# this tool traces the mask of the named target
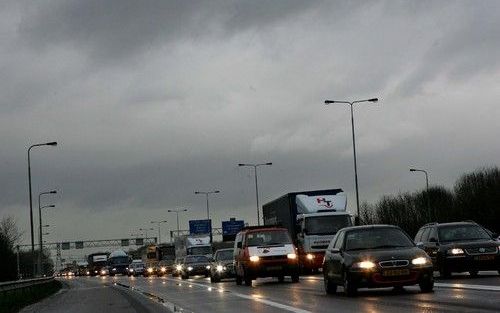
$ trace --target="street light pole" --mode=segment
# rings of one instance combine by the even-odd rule
[[[35,256],[34,225],[33,218],[32,197],[32,193],[31,170],[31,164],[30,159],[31,161],[30,153],[32,148],[42,146],[57,146],[57,142],[49,142],[45,143],[31,145],[28,149],[28,174],[29,194],[30,216],[30,221],[31,243],[31,254],[32,262],[33,276],[35,276],[36,268]]]
[[[432,217],[431,210],[430,200],[429,189],[429,184],[428,173],[426,170],[414,168],[410,168],[410,172],[421,172],[425,174],[426,184],[426,191],[427,205],[428,213],[430,218]],[[434,218],[436,218],[435,214],[434,213]]]
[[[164,220],[162,221],[151,221],[152,224],[157,224],[158,228],[158,241],[159,245],[161,242],[161,238],[160,225],[161,223],[165,223],[168,221]]]
[[[243,163],[239,163],[238,166],[241,167],[253,167],[254,169],[255,186],[256,194],[257,218],[257,223],[259,227],[260,225],[260,218],[259,199],[258,184],[257,167],[262,166],[271,166],[273,162],[266,162],[268,163],[249,164]]]
[[[176,213],[177,229],[177,236],[179,236],[180,229],[179,222],[179,212],[185,212],[188,210],[186,209],[177,209],[173,210],[169,209],[168,212],[171,212]]]
[[[39,193],[38,197],[39,215],[39,250],[40,248],[38,255],[38,274],[42,276],[42,255],[43,251],[42,246],[43,241],[42,226],[42,208],[49,207],[53,207],[53,205],[46,206],[42,207],[41,204],[41,196],[44,195],[51,194],[55,194],[58,192],[55,190],[51,190],[53,191],[50,191]]]
[[[355,139],[354,115],[353,108],[354,104],[358,103],[367,102],[378,102],[378,98],[372,98],[370,99],[353,101],[351,102],[347,101],[327,100],[324,101],[325,105],[337,103],[341,103],[350,105],[351,121],[352,136],[353,148],[353,161],[354,165],[355,183],[356,203],[357,215],[355,224],[358,225],[360,224],[360,216],[359,193],[358,181],[357,166],[357,159]]]
[[[206,204],[207,216],[207,220],[210,220],[209,201],[209,195],[212,194],[216,194],[221,192],[218,190],[214,190],[216,191],[206,191],[208,192],[202,191],[196,191],[193,193],[198,194],[204,194],[206,197]],[[212,236],[213,238],[212,230],[212,226],[210,222],[210,242],[212,242]]]

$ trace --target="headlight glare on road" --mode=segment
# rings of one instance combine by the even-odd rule
[[[219,272],[222,272],[224,269],[225,268],[221,265],[217,265],[216,269],[218,273]]]
[[[258,262],[260,259],[260,257],[255,255],[254,256],[250,256],[250,261],[253,262]]]
[[[193,269],[194,268],[190,266],[188,267],[187,268],[188,271],[192,271]]]
[[[357,268],[367,270],[373,269],[375,267],[375,263],[367,260],[368,261],[364,261],[353,264],[356,265],[353,267]]]
[[[448,250],[448,254],[453,255],[459,255],[464,254],[464,253],[463,249],[459,248],[453,248]]]
[[[296,259],[296,254],[294,253],[289,253],[291,254],[287,254],[287,258],[290,259]]]
[[[412,264],[415,265],[425,265],[429,263],[429,260],[425,257],[417,257],[412,260]]]
[[[314,259],[314,255],[309,253],[309,254],[306,255],[306,258],[309,260],[313,260]]]

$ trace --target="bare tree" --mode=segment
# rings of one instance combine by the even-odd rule
[[[17,226],[16,220],[13,216],[7,215],[9,216],[4,216],[0,221],[0,234],[2,234],[7,240],[11,246],[14,246],[18,244],[22,238],[23,234],[23,232],[21,232]]]

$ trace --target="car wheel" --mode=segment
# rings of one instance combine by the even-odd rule
[[[440,276],[440,277],[445,278],[449,278],[451,277],[451,273],[450,271],[443,268],[439,270]]]
[[[478,271],[477,270],[475,271],[469,271],[470,276],[473,277],[477,277],[478,275]]]
[[[295,273],[291,275],[292,284],[293,283],[298,283],[299,281],[299,274],[297,273]]]
[[[349,277],[345,273],[344,282],[344,292],[347,296],[351,297],[356,295],[357,293],[357,288],[356,286]]]
[[[432,292],[433,291],[434,283],[434,279],[431,277],[427,277],[429,278],[422,279],[419,284],[419,285],[421,292],[426,293]]]
[[[335,294],[337,289],[337,285],[331,282],[325,275],[324,278],[324,284],[325,292],[328,294]]]

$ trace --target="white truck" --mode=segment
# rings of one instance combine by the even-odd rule
[[[210,242],[210,235],[208,234],[206,235],[186,235],[175,237],[175,256],[178,258],[183,257],[187,255],[204,255],[208,257],[212,257],[212,246]]]
[[[338,230],[345,227],[352,226],[352,222],[351,215],[346,212],[347,198],[342,189],[329,189],[325,190],[318,190],[288,193],[277,199],[263,205],[264,225],[280,225],[287,228],[292,238],[298,249],[299,266],[303,272],[308,272],[315,271],[322,267],[322,263],[325,251],[328,245]]]

